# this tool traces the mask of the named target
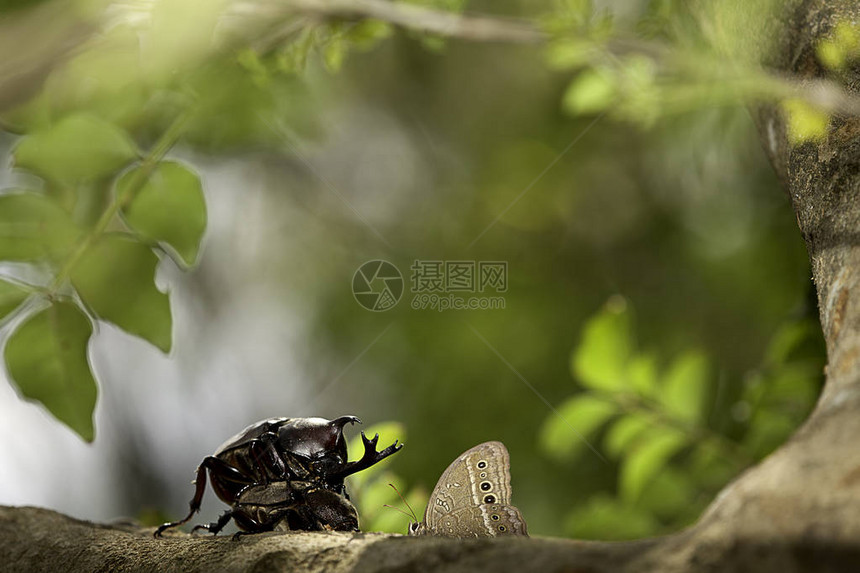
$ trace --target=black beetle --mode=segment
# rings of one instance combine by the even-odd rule
[[[245,532],[253,533],[272,530],[276,527],[294,530],[325,530],[358,531],[358,517],[345,489],[344,478],[371,466],[401,449],[402,444],[395,443],[381,451],[376,450],[378,434],[371,439],[361,434],[365,450],[361,460],[347,462],[347,447],[342,428],[348,423],[362,423],[356,416],[343,416],[334,420],[319,418],[272,418],[252,424],[226,442],[211,456],[205,458],[196,470],[195,493],[190,503],[190,511],[184,519],[159,526],[154,534],[158,538],[166,529],[186,523],[200,509],[208,470],[210,483],[217,496],[232,507],[212,524],[195,526],[194,530],[205,529],[216,534],[232,519]]]

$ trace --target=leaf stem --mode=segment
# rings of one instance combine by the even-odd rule
[[[139,168],[135,171],[129,184],[122,193],[117,195],[87,235],[78,244],[58,272],[48,289],[48,297],[55,295],[69,277],[77,264],[90,246],[103,235],[109,225],[121,208],[128,204],[147,181],[155,168],[181,136],[189,118],[189,113],[181,113],[167,129],[143,159]]]

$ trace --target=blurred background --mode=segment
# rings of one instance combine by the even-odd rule
[[[12,381],[0,383],[0,504],[45,506],[80,518],[105,521],[126,516],[150,524],[185,515],[195,466],[229,436],[263,417],[357,415],[387,443],[400,438],[406,448],[351,485],[366,528],[405,532],[409,519],[380,505],[401,503],[385,484],[393,481],[419,512],[442,471],[461,452],[485,440],[501,440],[510,450],[514,498],[533,534],[603,539],[635,538],[673,531],[695,520],[724,484],[783,442],[811,410],[821,384],[824,359],[806,253],[789,202],[765,157],[749,112],[741,105],[704,106],[667,115],[647,127],[604,115],[566,113],[561,103],[572,73],[550,70],[540,47],[446,41],[389,28],[363,30],[374,41],[339,54],[323,41],[299,72],[248,52],[212,56],[155,82],[135,83],[117,46],[140,31],[135,20],[131,36],[105,35],[107,45],[85,53],[53,72],[44,88],[3,118],[1,188],[41,185],[34,175],[12,167],[11,156],[22,135],[49,109],[54,118],[82,108],[127,129],[142,146],[152,145],[179,96],[193,92],[201,112],[169,156],[195,168],[202,180],[209,220],[197,266],[185,272],[165,255],[158,268],[157,285],[171,296],[174,344],[170,354],[101,321],[88,352],[99,385],[95,441],[88,445],[39,405],[20,399]],[[414,261],[506,261],[508,280],[501,309],[443,310],[413,308]],[[699,13],[672,3],[644,1],[593,5],[595,12],[615,11],[614,24],[678,42],[701,42]],[[353,296],[353,277],[362,264],[379,259],[393,263],[405,279],[399,304],[382,312],[368,311]],[[530,18],[554,7],[553,2],[470,1],[469,11]],[[225,508],[209,490],[197,523],[209,522]],[[21,267],[4,263],[0,272],[20,275]]]

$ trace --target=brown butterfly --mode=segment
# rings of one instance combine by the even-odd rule
[[[409,535],[431,535],[457,537],[486,537],[506,535],[528,536],[527,525],[519,509],[511,505],[510,458],[506,447],[499,441],[490,441],[478,445],[466,451],[450,464],[440,478],[429,499],[423,522],[412,522],[409,527]]]

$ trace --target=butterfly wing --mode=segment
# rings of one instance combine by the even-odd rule
[[[427,532],[438,536],[467,537],[528,536],[526,523],[518,508],[510,505],[494,504],[481,504],[483,505],[462,508],[440,517],[439,521],[432,530]]]
[[[467,483],[471,485],[470,491],[473,505],[490,504],[510,505],[511,499],[510,455],[504,444],[498,441],[490,441],[478,445],[463,453],[458,459],[467,476]]]
[[[453,461],[443,473],[430,496],[424,519],[424,529],[434,532],[441,529],[448,529],[443,524],[446,517],[456,511],[479,510],[478,506],[489,504],[510,507],[511,491],[509,466],[510,457],[506,448],[501,442],[493,441],[480,444],[466,451]],[[466,518],[464,513],[458,521]],[[520,514],[519,519],[524,523]]]

